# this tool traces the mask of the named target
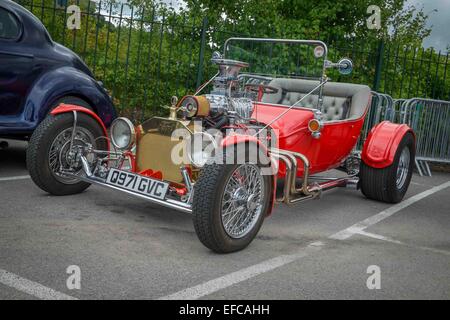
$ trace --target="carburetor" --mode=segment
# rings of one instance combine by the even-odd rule
[[[180,109],[184,111],[184,116],[188,118],[199,117],[205,117],[209,116],[216,117],[222,114],[228,117],[231,123],[246,123],[251,116],[253,109],[253,105],[252,100],[244,96],[244,93],[240,89],[238,76],[241,68],[248,67],[248,63],[234,60],[223,59],[219,53],[215,52],[211,61],[218,65],[219,71],[217,75],[213,78],[213,89],[210,94],[206,94],[201,96],[185,96],[180,103]]]

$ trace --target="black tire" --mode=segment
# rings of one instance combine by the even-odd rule
[[[80,98],[73,96],[67,96],[60,98],[54,103],[52,105],[49,111],[49,112],[58,106],[62,103],[66,104],[70,104],[80,106],[88,109],[94,111],[94,110],[91,105],[84,100]]]
[[[398,147],[392,164],[388,167],[380,169],[371,167],[362,161],[359,175],[360,177],[360,185],[362,193],[368,198],[389,203],[397,203],[402,200],[409,186],[411,180],[415,157],[415,144],[413,135],[409,132],[403,137]],[[410,159],[406,179],[400,187],[397,186],[397,170],[399,166],[400,158],[404,148],[408,148],[410,153]]]
[[[65,113],[54,116],[50,115],[42,121],[33,134],[28,145],[26,158],[28,171],[35,184],[43,190],[53,195],[67,195],[80,193],[90,186],[90,184],[82,181],[70,184],[67,184],[57,180],[51,171],[48,157],[50,148],[56,137],[64,130],[73,126],[73,113]],[[77,115],[77,127],[82,127],[90,132],[95,139],[104,135],[103,130],[97,121],[88,115],[78,112]],[[98,148],[106,150],[107,146],[105,139],[97,139],[96,142]]]
[[[221,212],[222,197],[229,177],[239,165],[215,164],[209,164],[204,166],[197,181],[196,180],[193,202],[193,222],[196,233],[200,241],[208,248],[217,253],[228,253],[241,250],[248,246],[258,233],[264,220],[270,208],[270,201],[273,189],[271,176],[266,175],[262,176],[264,183],[264,202],[262,210],[254,225],[246,235],[240,238],[232,238],[226,232],[222,223]]]

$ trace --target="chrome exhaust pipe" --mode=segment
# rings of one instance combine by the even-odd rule
[[[309,174],[309,169],[310,167],[309,160],[302,154],[294,152],[289,152],[282,150],[280,150],[282,153],[290,158],[292,162],[295,167],[293,170],[294,171],[293,175],[293,179],[291,187],[291,192],[294,194],[302,193],[305,195],[314,195],[310,192],[308,184]],[[299,159],[302,161],[304,170],[303,176],[302,187],[297,189],[296,184],[296,178],[295,180],[297,169],[297,159]]]
[[[285,184],[284,186],[283,197],[276,200],[288,204],[292,204],[301,201],[314,198],[321,194],[321,188],[314,185],[315,189],[311,189],[312,187],[308,185],[309,169],[310,165],[308,159],[303,154],[277,149],[275,149],[276,152],[270,154],[274,156],[285,163],[286,167]],[[296,188],[297,162],[297,158],[302,161],[304,170],[303,179],[301,188]]]
[[[291,193],[292,176],[293,168],[293,164],[290,158],[287,157],[281,154],[277,153],[278,154],[271,154],[279,160],[283,161],[286,167],[285,181],[283,189],[283,193],[281,198],[277,198],[276,201],[280,203],[285,202],[283,203],[289,204],[290,197],[289,196]]]
[[[319,196],[323,191],[338,187],[344,187],[348,185],[356,185],[358,181],[355,175],[340,178],[326,179],[328,181],[321,183],[316,183],[310,186],[308,183],[310,177],[309,174],[310,164],[308,159],[303,154],[277,149],[271,149],[276,151],[270,154],[284,163],[286,167],[285,182],[283,190],[283,197],[275,199],[278,202],[283,202],[287,204],[291,204],[306,200],[313,199]],[[296,161],[299,160],[303,163],[303,177],[302,186],[299,188],[296,187],[296,178],[298,166]]]

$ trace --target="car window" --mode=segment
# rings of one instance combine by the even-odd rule
[[[15,39],[19,36],[20,30],[20,25],[18,21],[14,15],[10,12],[2,8],[0,8],[0,38],[9,39]]]

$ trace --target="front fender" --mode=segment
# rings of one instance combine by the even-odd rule
[[[395,124],[388,121],[383,121],[374,127],[370,132],[367,139],[364,144],[361,157],[364,163],[374,168],[384,168],[390,166],[393,162],[399,144],[405,134],[411,132],[415,138],[413,130],[407,124]]]
[[[251,151],[256,150],[258,158],[251,158],[251,160],[259,161],[264,165],[270,165],[272,162],[267,147],[257,138],[253,136],[249,135],[241,135],[237,134],[227,136],[222,139],[220,147],[228,154],[227,151],[237,149],[238,153],[239,152],[247,151],[247,155]],[[254,145],[254,149],[250,148]],[[233,147],[232,149],[229,147]]]
[[[46,117],[55,101],[65,96],[75,96],[85,100],[91,105],[102,121],[108,127],[117,115],[111,100],[102,87],[92,78],[79,70],[72,67],[61,67],[46,73],[35,82],[26,100],[24,107],[24,119],[28,124],[29,129],[34,130],[41,121]]]
[[[98,122],[102,129],[105,136],[108,137],[107,129],[106,128],[103,122],[96,113],[93,112],[93,111],[83,107],[74,105],[66,104],[60,104],[60,105],[51,111],[51,115],[55,115],[65,113],[76,111],[77,112],[81,112],[87,114],[92,117]]]
[[[221,148],[225,148],[229,146],[234,145],[245,143],[254,143],[259,146],[260,146],[263,151],[267,154],[268,151],[266,145],[262,144],[260,140],[253,136],[249,135],[242,135],[237,134],[233,135],[225,136],[221,141]]]

